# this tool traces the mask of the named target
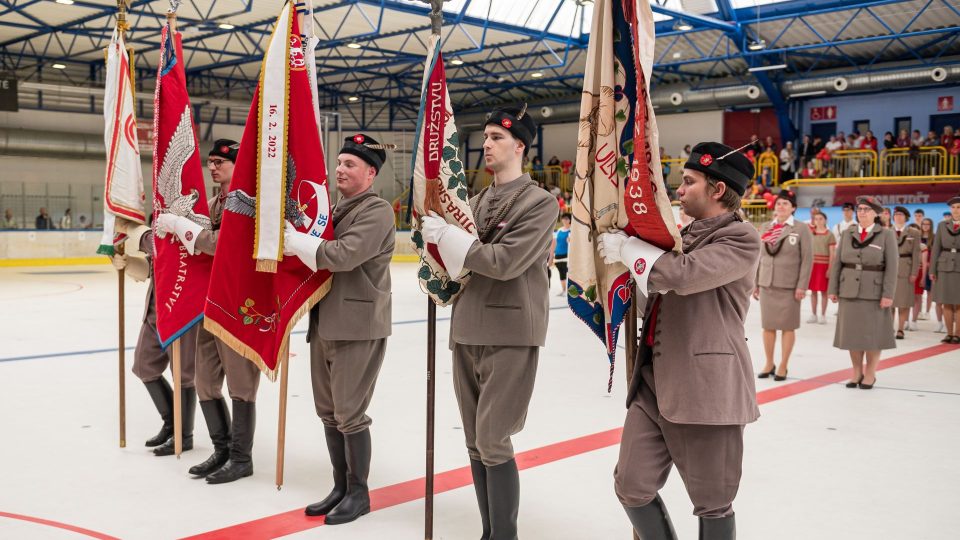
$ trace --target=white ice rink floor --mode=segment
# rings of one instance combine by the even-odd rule
[[[142,384],[129,372],[146,286],[127,281],[127,448],[118,448],[116,274],[110,266],[0,268],[0,539],[121,538],[127,539],[232,538],[423,539],[424,499],[426,301],[416,285],[415,264],[394,264],[394,331],[370,410],[374,451],[370,478],[374,510],[355,523],[333,527],[303,516],[301,508],[324,497],[332,483],[321,426],[313,411],[304,320],[292,337],[285,484],[279,492],[274,484],[279,386],[264,379],[260,385],[253,477],[217,487],[190,478],[186,469],[206,458],[212,450],[201,413],[197,411],[194,449],[177,458],[155,458],[143,444],[161,424]],[[942,346],[930,320],[885,355],[874,391],[846,390],[848,353],[832,348],[834,316],[828,314],[829,325],[802,325],[787,381],[757,380],[762,419],[747,427],[743,477],[735,506],[740,539],[960,539],[956,513],[960,500],[960,347]],[[537,383],[525,430],[514,439],[521,468],[520,536],[525,539],[630,539],[629,524],[614,494],[612,475],[624,413],[625,383],[621,350],[612,394],[606,394],[607,364],[600,344],[565,307],[562,297],[552,296],[548,344],[541,354]],[[435,533],[437,539],[478,539],[480,526],[450,374],[448,309],[440,309],[437,396]],[[674,471],[662,493],[681,539],[696,538],[697,523],[680,478]],[[748,335],[755,368],[763,365],[758,304],[749,312]]]

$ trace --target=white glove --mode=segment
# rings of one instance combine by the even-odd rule
[[[611,230],[611,232],[601,233],[598,238],[598,249],[606,264],[623,263],[621,254],[624,243],[630,238],[624,232],[617,230]]]
[[[317,252],[320,246],[324,241],[322,238],[297,231],[295,227],[289,222],[285,222],[284,239],[284,255],[295,255],[308,267],[313,271],[316,272],[318,268],[317,261]]]
[[[127,255],[115,254],[111,259],[112,264],[117,271],[123,270],[127,265]]]
[[[429,214],[421,217],[421,233],[423,238],[426,243],[439,244],[442,237],[451,225],[442,218],[432,211]]]
[[[608,233],[600,233],[599,238],[599,250],[607,264],[622,263],[628,268],[641,294],[648,295],[648,279],[655,262],[666,252],[659,248],[639,238],[629,237],[620,230]]]
[[[452,278],[457,278],[463,270],[467,254],[472,245],[479,240],[469,233],[458,227],[450,225],[446,230],[437,244],[439,253],[442,259],[444,267]]]
[[[195,255],[195,243],[200,233],[204,230],[203,227],[197,224],[185,217],[164,213],[159,216],[156,220],[158,235],[161,239],[170,232],[174,233],[187,250],[189,254]]]

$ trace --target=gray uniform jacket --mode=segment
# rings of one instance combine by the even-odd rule
[[[813,261],[812,236],[808,225],[795,220],[793,225],[784,225],[781,235],[778,241],[772,245],[765,243],[760,251],[760,259],[757,280],[757,286],[796,290],[808,290]]]
[[[552,235],[559,211],[557,199],[536,185],[526,189],[499,223],[492,223],[502,206],[507,204],[515,193],[531,180],[525,175],[501,186],[491,186],[483,195],[482,201],[477,195],[471,202],[478,228],[482,230],[489,224],[497,229],[488,243],[475,242],[466,255],[464,267],[472,271],[470,282],[454,303],[450,339],[451,350],[454,344],[508,346],[544,346],[548,321],[549,298],[547,264]]]
[[[846,229],[836,247],[835,261],[830,270],[828,294],[848,299],[877,300],[884,298],[893,299],[895,294],[898,259],[898,247],[894,232],[875,224],[868,232],[862,245],[859,241],[859,226],[853,226]]]
[[[641,375],[655,394],[660,413],[669,422],[681,424],[741,425],[755,421],[759,416],[752,366],[744,329],[761,249],[759,236],[753,225],[741,221],[731,212],[717,217],[694,221],[682,231],[684,253],[666,252],[655,262],[650,272],[648,287],[653,294],[648,299],[637,365],[627,395],[627,408],[631,404],[641,384]],[[647,337],[653,326],[653,347],[647,346]],[[659,305],[654,322],[650,314],[655,305]],[[690,252],[691,245],[700,240],[699,244]]]
[[[334,273],[331,289],[311,312],[308,341],[314,336],[326,340],[374,340],[388,337],[392,331],[390,265],[395,243],[395,219],[391,205],[370,190],[354,197],[342,199],[335,207],[333,213],[335,240],[325,241],[318,248],[316,256],[318,268],[328,270]]]
[[[953,224],[947,221],[939,223],[933,244],[932,249],[929,273],[939,278],[945,278],[944,273],[955,273],[960,272],[960,233],[954,233],[952,228]]]

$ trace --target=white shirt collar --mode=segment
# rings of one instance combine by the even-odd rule
[[[867,232],[871,231],[874,226],[875,225],[871,225],[866,228],[863,227],[859,225],[859,222],[857,226],[858,227],[858,231],[861,235],[862,234],[866,231]]]
[[[787,225],[794,226],[795,222],[793,214],[782,224]],[[775,223],[780,223],[779,221],[775,220]]]

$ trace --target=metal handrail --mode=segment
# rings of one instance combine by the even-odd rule
[[[941,146],[927,146],[917,148],[901,147],[885,149],[880,154],[880,176],[897,176],[897,172],[902,173],[898,176],[906,176],[905,172],[911,170],[919,172],[928,172],[932,174],[955,174],[957,171],[948,171],[948,154],[947,149]],[[911,150],[916,153],[911,156]]]

